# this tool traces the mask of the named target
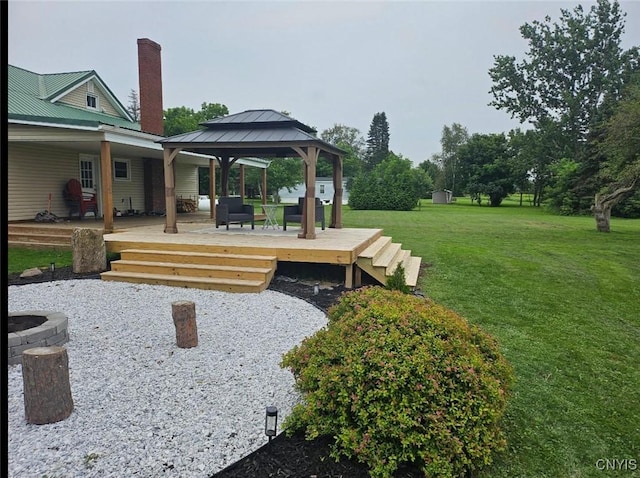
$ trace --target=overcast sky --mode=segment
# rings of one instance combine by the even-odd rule
[[[10,0],[8,7],[8,63],[40,74],[94,69],[125,106],[131,89],[138,90],[137,65],[137,38],[148,38],[162,45],[163,108],[186,106],[199,110],[202,102],[225,104],[231,113],[264,108],[290,112],[293,117],[322,131],[338,123],[360,129],[365,140],[374,114],[385,111],[390,127],[390,148],[418,164],[439,151],[442,126],[460,122],[472,134],[505,132],[519,125],[508,114],[486,105],[491,101],[489,72],[494,55],[507,54],[522,59],[527,46],[518,29],[524,23],[544,19],[546,14],[557,20],[561,8],[573,9],[579,2],[587,9],[593,2],[522,1],[311,2],[307,1],[224,2],[220,1],[53,1],[39,2]],[[640,1],[624,1],[620,5],[627,14],[623,48],[640,45]]]

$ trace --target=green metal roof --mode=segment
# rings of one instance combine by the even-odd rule
[[[95,71],[86,71],[51,74],[37,74],[8,64],[8,119],[85,126],[97,126],[101,123],[125,128],[140,131],[140,124],[127,119],[51,101],[53,99],[89,79],[95,79],[115,103],[116,109],[125,109],[100,78]]]

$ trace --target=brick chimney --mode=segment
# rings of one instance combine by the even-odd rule
[[[162,89],[161,64],[161,46],[155,42],[147,38],[137,39],[138,51],[140,122],[142,131],[158,135],[163,135],[163,112]]]

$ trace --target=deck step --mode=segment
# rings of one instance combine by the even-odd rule
[[[71,249],[71,240],[73,229],[68,227],[59,227],[54,225],[46,224],[41,225],[37,224],[8,224],[7,237],[9,246],[29,248],[37,249],[42,248],[48,248]]]
[[[384,249],[386,247],[391,243],[392,237],[382,236],[374,242],[361,253],[360,252],[359,257],[368,259],[375,260]]]
[[[383,236],[372,244],[359,255],[356,262],[357,266],[383,285],[386,285],[387,280],[394,272],[400,263],[403,265],[405,272],[405,281],[408,286],[413,287],[417,286],[420,268],[421,258],[411,256],[411,251],[403,250],[400,244],[391,242],[391,238]]]
[[[194,288],[239,293],[256,293],[265,290],[268,285],[265,281],[257,280],[247,280],[204,277],[182,276],[167,274],[157,274],[134,272],[128,272],[108,271],[101,274],[102,280],[120,281],[136,283],[141,283],[159,285],[165,285],[177,287]]]
[[[391,243],[381,251],[381,253],[372,261],[373,267],[382,267],[386,269],[391,266],[394,262],[395,257],[400,253],[401,249],[401,245],[397,243]]]
[[[103,280],[124,281],[138,283],[160,284],[181,287],[187,287],[230,292],[260,292],[267,288],[275,273],[277,266],[277,258],[273,256],[199,252],[180,250],[126,249],[121,252],[121,259],[111,262],[111,270],[100,275]]]
[[[411,287],[416,287],[418,282],[419,272],[420,274],[421,257],[411,256],[405,266],[405,270],[406,284]]]
[[[273,268],[267,267],[246,267],[219,265],[193,264],[170,262],[154,262],[127,260],[119,260],[111,263],[111,270],[121,272],[133,272],[148,273],[164,275],[175,275],[195,277],[210,277],[251,280],[264,280],[273,272]]]
[[[120,253],[123,260],[158,262],[168,262],[184,264],[217,265],[224,265],[244,267],[258,267],[269,268],[274,267],[277,262],[277,256],[232,254],[224,253],[215,253],[183,251],[142,249],[126,249]]]
[[[17,247],[27,249],[61,249],[67,250],[71,249],[71,244],[62,244],[58,242],[44,242],[34,241],[12,240],[8,240],[7,243],[9,247]]]

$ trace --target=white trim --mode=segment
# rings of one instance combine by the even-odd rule
[[[79,130],[86,131],[93,131],[95,132],[100,131],[100,127],[89,126],[69,125],[62,124],[58,123],[51,123],[23,120],[9,119],[8,122],[10,124],[19,124],[33,126],[47,127],[65,129]]]
[[[112,162],[113,180],[121,182],[119,181],[125,182],[123,181],[131,182],[131,165],[129,159],[117,158],[113,158]],[[116,163],[124,163],[126,166],[126,177],[122,178],[123,177],[116,177]]]
[[[54,103],[76,89],[84,85],[90,81],[95,81],[95,82],[103,94],[109,99],[112,106],[124,116],[127,120],[134,121],[130,114],[114,95],[111,94],[102,80],[95,73],[80,83],[64,90],[58,95],[49,100],[52,103]]]
[[[99,96],[96,94],[91,92],[87,92],[86,95],[86,108],[90,110],[92,110],[99,111],[100,107],[99,100]],[[89,102],[89,98],[93,98],[95,101],[95,106],[92,106],[88,104]]]

